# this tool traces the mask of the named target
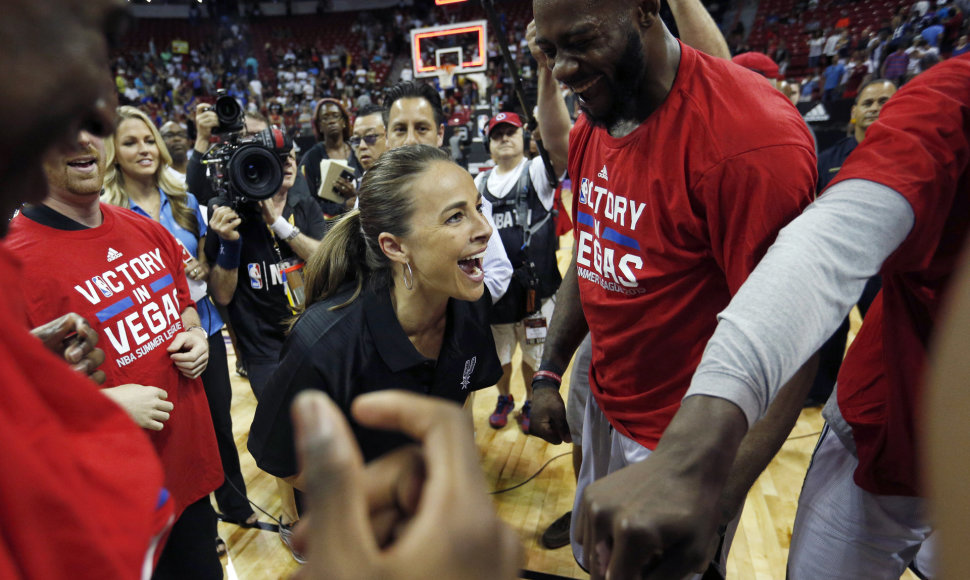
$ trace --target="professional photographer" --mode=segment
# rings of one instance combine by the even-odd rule
[[[543,342],[554,307],[554,296],[561,280],[556,257],[557,243],[554,201],[556,182],[551,181],[542,158],[528,159],[525,155],[529,139],[518,114],[502,112],[491,119],[486,130],[486,146],[496,167],[476,177],[475,183],[483,198],[491,203],[493,219],[514,270],[508,289],[502,299],[494,304],[491,315],[492,329],[504,375],[497,385],[499,395],[495,411],[489,418],[490,426],[497,429],[506,426],[508,414],[514,409],[514,399],[510,391],[511,361],[517,344],[522,349],[522,373],[526,380],[526,398],[518,418],[523,432],[529,434],[530,422],[531,379],[541,359]],[[554,169],[561,171],[566,161],[561,155],[553,158]]]
[[[205,205],[216,195],[206,175],[206,169],[201,160],[211,147],[212,131],[217,128],[219,124],[218,117],[211,103],[199,103],[195,109],[195,117],[196,137],[192,153],[187,160],[186,169],[186,184],[189,190],[195,194],[200,204]]]
[[[216,189],[223,193],[210,201],[210,218],[205,251],[213,266],[209,281],[210,292],[216,301],[228,307],[228,316],[236,334],[237,354],[243,357],[251,387],[258,400],[277,365],[284,340],[288,320],[302,302],[302,264],[316,249],[326,230],[326,225],[318,206],[309,196],[290,193],[297,175],[297,164],[291,142],[278,130],[269,131],[266,122],[247,114],[245,120],[248,134],[256,134],[251,143],[241,145],[237,136],[206,154],[209,159],[223,158],[224,175],[217,171]],[[278,479],[282,510],[280,537],[299,563],[305,561],[291,546],[292,524],[298,519],[292,486]],[[266,154],[277,156],[281,169],[280,177],[274,181],[271,160]],[[265,197],[268,186],[274,193]],[[299,281],[298,287],[287,285]]]
[[[187,162],[185,179],[188,190],[194,193],[200,204],[207,205],[217,194],[212,185],[212,178],[207,175],[206,155],[212,147],[213,136],[220,133],[220,116],[215,105],[205,102],[197,105],[195,111],[196,137],[192,153]],[[243,125],[243,131],[249,135],[254,135],[270,126],[269,122],[262,114],[246,112],[246,119],[252,119]],[[290,191],[309,194],[309,188],[305,178],[300,174]],[[236,112],[229,101],[236,103],[231,97],[220,96],[216,103],[222,103],[228,110],[224,113],[232,115]],[[259,131],[254,131],[250,128],[259,128]],[[279,129],[283,127],[273,125]]]
[[[204,161],[222,166],[215,172],[214,189],[220,193],[209,202],[210,217],[206,243],[206,255],[214,265],[210,279],[210,292],[217,303],[227,306],[229,318],[236,334],[239,353],[245,361],[250,382],[257,399],[276,366],[288,320],[296,306],[287,286],[285,271],[308,258],[316,248],[326,229],[320,210],[309,196],[290,194],[297,176],[295,156],[291,143],[277,130],[270,131],[265,120],[248,112],[244,118],[245,131],[226,131],[239,128],[223,118],[219,131],[230,136],[225,143],[209,150]],[[299,272],[291,272],[291,279],[299,276]]]

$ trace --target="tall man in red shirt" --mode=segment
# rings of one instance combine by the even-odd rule
[[[163,470],[146,435],[88,379],[68,368],[63,359],[88,374],[105,355],[93,346],[98,338],[79,315],[62,317],[33,336],[28,332],[22,293],[15,286],[24,266],[21,258],[0,245],[0,374],[3,378],[4,405],[0,409],[0,437],[3,441],[4,468],[0,474],[0,525],[6,531],[0,539],[0,578],[137,578],[150,568],[172,508],[163,484]],[[7,233],[7,218],[25,201],[38,202],[47,193],[40,158],[49,148],[72,145],[80,125],[105,133],[112,130],[113,107],[106,35],[117,35],[125,3],[106,0],[79,3],[60,0],[14,0],[5,4],[4,18],[0,20],[0,78],[8,89],[0,92],[0,103],[5,129],[0,135],[0,179],[5,184],[0,195],[0,238]]]
[[[562,285],[539,372],[534,380],[532,432],[554,443],[570,438],[556,376],[561,374],[588,327],[592,337],[591,392],[583,429],[583,462],[577,486],[577,508],[587,486],[609,486],[613,472],[646,458],[659,440],[688,387],[691,376],[716,325],[716,314],[723,309],[771,244],[778,230],[812,200],[816,172],[813,141],[800,117],[785,97],[755,73],[692,49],[671,36],[660,19],[658,2],[623,0],[593,3],[564,0],[535,0],[537,44],[549,60],[555,78],[574,90],[583,113],[569,136],[569,173],[574,184],[575,256]],[[582,565],[592,566],[581,511],[572,528],[573,551]],[[795,417],[784,417],[768,432],[776,436],[790,427]],[[725,523],[738,513],[743,494],[730,509]],[[715,563],[722,573],[726,552]],[[605,526],[621,525],[614,520],[595,522]]]
[[[630,497],[636,497],[637,541],[615,543],[609,570],[619,576],[648,564],[670,576],[690,570],[713,531],[711,495],[716,497],[744,431],[764,413],[785,404],[774,397],[781,382],[825,340],[855,303],[867,279],[879,271],[884,283],[845,359],[833,394],[823,412],[826,422],[800,495],[788,565],[789,579],[899,578],[933,530],[926,513],[919,447],[923,376],[926,357],[970,224],[970,55],[949,59],[913,80],[891,98],[827,191],[784,231],[723,314],[682,405],[653,456],[625,481]],[[602,529],[591,532],[593,542],[603,541],[610,533]],[[609,504],[598,508],[622,514],[628,508]]]

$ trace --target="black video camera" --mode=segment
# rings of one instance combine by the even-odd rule
[[[207,172],[215,194],[228,200],[235,211],[248,202],[260,201],[271,197],[278,192],[283,182],[283,165],[292,148],[292,142],[280,129],[268,128],[255,134],[246,134],[244,113],[237,101],[220,89],[214,108],[218,118],[218,125],[212,132],[223,136],[222,142],[208,151],[202,158],[202,163],[209,168]]]

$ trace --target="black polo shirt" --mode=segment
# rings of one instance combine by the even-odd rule
[[[400,389],[445,398],[461,404],[469,392],[494,385],[502,375],[488,319],[491,300],[487,292],[476,302],[449,300],[445,333],[437,361],[425,357],[416,350],[401,327],[391,304],[389,289],[365,289],[360,297],[348,306],[331,312],[330,307],[344,303],[354,292],[349,286],[329,299],[312,305],[301,317],[286,340],[277,370],[258,403],[251,428],[248,447],[260,468],[281,478],[298,473],[289,408],[297,393],[308,388],[320,389],[328,394],[348,417],[351,403],[359,394],[388,389]],[[402,434],[362,428],[351,420],[351,425],[366,462],[411,441]]]
[[[292,314],[285,292],[281,269],[302,261],[285,241],[276,239],[262,217],[257,206],[253,204],[239,210],[244,222],[238,227],[242,242],[236,290],[227,308],[231,324],[236,334],[237,345],[245,361],[256,363],[276,363],[285,338],[285,332]],[[327,225],[314,201],[305,195],[300,195],[290,191],[281,216],[299,228],[304,234],[318,241],[326,234]],[[218,234],[210,227],[206,237],[206,256],[210,263],[215,263],[220,245]],[[215,205],[226,205],[226,201],[220,198],[210,200],[209,216]]]

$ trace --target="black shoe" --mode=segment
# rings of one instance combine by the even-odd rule
[[[244,378],[248,378],[248,373],[246,370],[245,365],[241,364],[243,363],[237,359],[235,367],[235,373],[239,376]]]
[[[567,512],[552,523],[541,536],[541,544],[548,549],[556,549],[570,544],[571,511]]]

